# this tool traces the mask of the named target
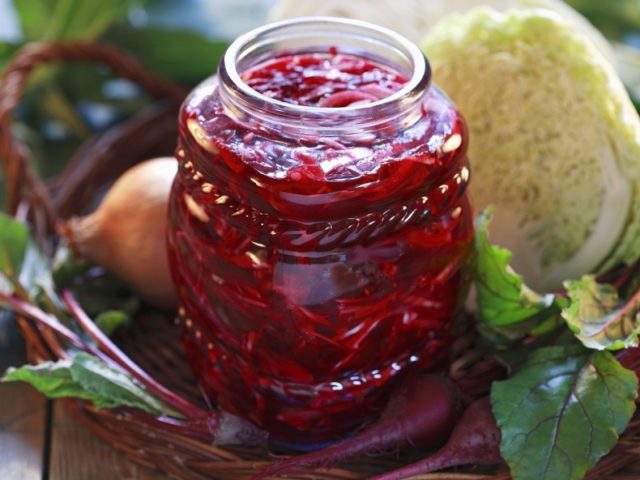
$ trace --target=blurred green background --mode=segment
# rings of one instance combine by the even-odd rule
[[[99,40],[121,47],[138,57],[148,69],[190,87],[214,73],[219,59],[232,38],[265,22],[269,9],[277,0],[0,0],[0,71],[14,54],[26,42],[40,40]],[[42,68],[32,75],[26,94],[16,116],[15,131],[31,147],[39,173],[47,178],[59,171],[82,141],[131,115],[149,101],[134,83],[113,77],[106,69],[83,64]],[[0,207],[4,207],[4,186],[0,168]]]
[[[63,39],[101,40],[121,47],[138,56],[149,69],[189,87],[213,73],[229,41],[239,34],[263,23],[276,0],[0,0],[0,71],[20,46],[29,41]],[[16,115],[15,133],[24,139],[32,150],[40,173],[46,177],[58,172],[79,144],[93,134],[101,131],[131,115],[149,101],[133,83],[115,78],[106,69],[84,66],[46,67],[31,77],[26,96]],[[623,75],[636,106],[640,106],[640,0],[567,0],[570,4],[583,13],[615,44],[617,55],[624,65]],[[4,201],[2,178],[0,173],[0,207]]]

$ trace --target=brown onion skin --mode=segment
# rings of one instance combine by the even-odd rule
[[[146,302],[164,310],[175,310],[178,305],[176,291],[170,274],[166,248],[166,219],[169,194],[177,169],[177,161],[169,156],[144,161],[132,167],[118,178],[100,204],[96,211],[84,217],[73,217],[58,224],[57,231],[67,242],[73,252],[111,271],[126,283]]]

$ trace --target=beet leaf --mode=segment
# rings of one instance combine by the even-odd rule
[[[609,351],[590,351],[579,345],[564,347],[550,347],[538,349],[512,377],[504,381],[494,383],[491,395],[493,412],[501,432],[500,452],[509,466],[514,480],[577,480],[582,478],[591,467],[615,445],[619,435],[626,427],[635,410],[638,382],[633,372],[622,367]]]

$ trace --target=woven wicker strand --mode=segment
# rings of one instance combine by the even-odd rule
[[[143,159],[162,154],[171,154],[177,133],[176,108],[187,93],[180,87],[156,77],[143,69],[137,61],[111,47],[95,43],[39,43],[26,46],[10,62],[0,80],[0,153],[8,186],[8,205],[14,215],[30,223],[40,243],[50,245],[56,241],[52,232],[56,219],[83,213],[96,202],[96,192],[102,190],[127,168]],[[11,133],[12,114],[19,103],[29,74],[38,66],[55,62],[88,62],[105,64],[115,72],[138,83],[153,97],[160,101],[143,110],[134,118],[85,143],[76,153],[56,181],[44,183],[32,169],[30,150]],[[217,447],[208,442],[167,430],[152,417],[136,414],[126,409],[100,410],[83,401],[69,400],[65,403],[92,432],[139,464],[159,469],[178,479],[214,479],[229,480],[244,479],[274,461],[261,447]],[[203,409],[207,407],[186,363],[181,347],[176,341],[181,332],[173,319],[156,312],[142,312],[132,328],[118,333],[114,341],[140,368],[167,388]],[[640,417],[635,418],[614,450],[597,465],[587,477],[592,480],[640,478],[637,461],[640,450]],[[319,469],[312,473],[288,475],[289,479],[343,480],[366,478],[375,473],[395,468],[417,458],[396,456],[356,459],[340,468]],[[51,329],[18,316],[17,321],[25,339],[31,362],[63,358],[66,353],[63,345]],[[460,381],[473,377],[484,378],[495,366],[472,349],[473,341],[465,337],[458,340],[452,349],[457,359],[453,364],[453,376]],[[503,469],[496,471],[471,468],[466,471],[429,474],[414,477],[425,480],[508,480],[509,474]]]
[[[46,187],[31,168],[29,149],[12,134],[11,129],[14,109],[19,105],[28,78],[34,68],[47,64],[65,62],[93,62],[109,66],[114,72],[139,84],[154,98],[168,98],[179,104],[187,94],[181,87],[156,77],[145,70],[138,61],[105,44],[72,42],[54,42],[52,43],[31,43],[19,51],[7,65],[0,81],[0,151],[2,155],[7,185],[7,203],[10,211],[15,211],[24,194],[19,190],[25,186],[29,188],[30,202],[36,206],[33,211],[37,219],[36,228],[53,227],[56,216]],[[41,223],[43,213],[46,224]]]

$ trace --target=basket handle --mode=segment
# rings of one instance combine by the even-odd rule
[[[80,63],[91,62],[107,65],[114,72],[137,83],[155,98],[167,98],[179,104],[187,94],[186,90],[176,84],[156,76],[148,71],[133,57],[109,45],[93,42],[38,42],[28,44],[18,51],[7,65],[0,79],[0,156],[4,169],[7,187],[7,204],[10,212],[15,215],[18,211],[21,200],[27,200],[33,214],[36,229],[41,231],[52,228],[55,224],[57,216],[47,187],[32,167],[32,155],[27,146],[11,132],[14,111],[19,104],[29,76],[36,67],[48,64],[66,62]]]

